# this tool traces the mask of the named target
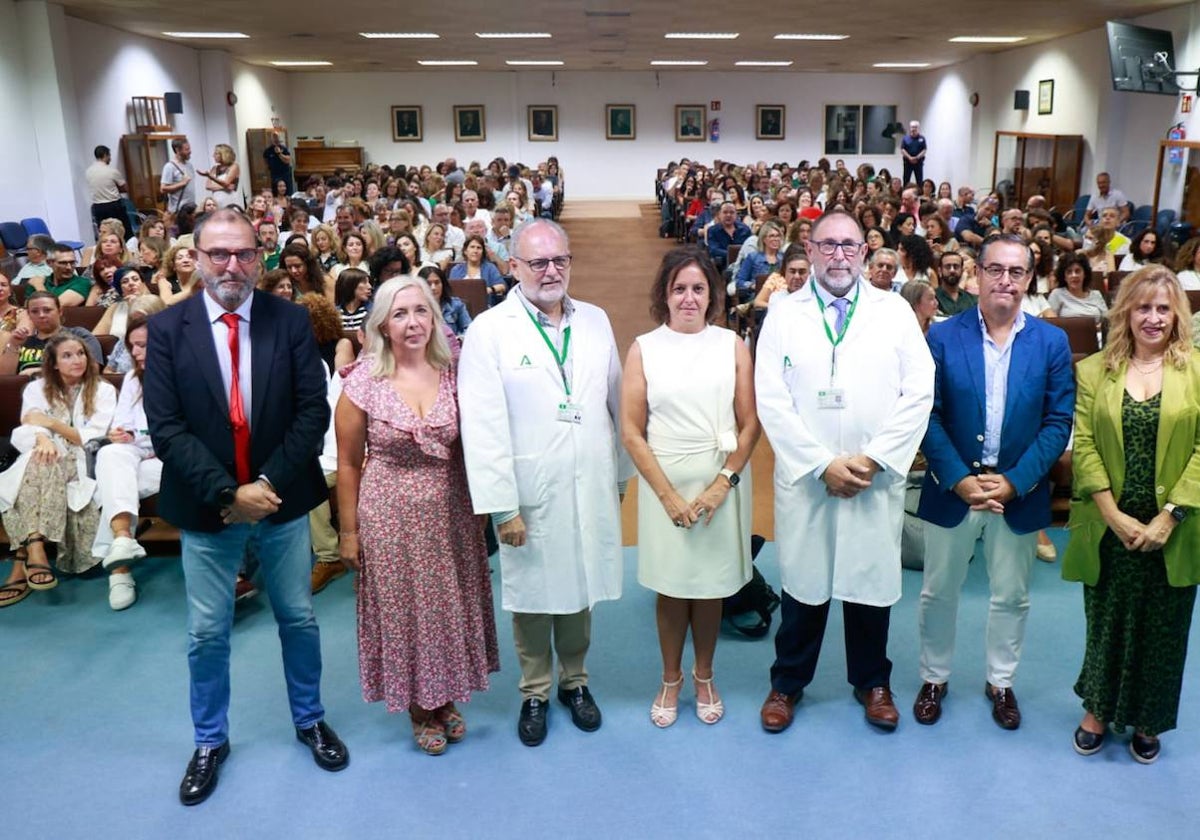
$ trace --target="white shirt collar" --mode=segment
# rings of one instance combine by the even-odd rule
[[[228,311],[214,300],[205,288],[200,293],[203,298],[208,320],[214,324]],[[233,311],[246,323],[250,323],[250,316],[254,295],[253,290],[243,303]]]

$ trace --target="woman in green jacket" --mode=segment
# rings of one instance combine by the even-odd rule
[[[1154,265],[1125,278],[1110,314],[1110,341],[1104,350],[1078,363],[1075,438],[1073,456],[1074,489],[1063,577],[1083,582],[1087,635],[1084,663],[1075,689],[1087,711],[1074,736],[1074,748],[1082,755],[1096,754],[1103,746],[1106,724],[1118,732],[1128,726],[1135,728],[1129,751],[1138,762],[1151,763],[1159,757],[1159,734],[1175,728],[1196,584],[1200,581],[1200,371],[1200,356],[1192,349],[1189,307],[1174,273]]]

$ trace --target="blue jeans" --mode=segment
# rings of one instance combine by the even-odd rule
[[[228,739],[228,710],[230,694],[230,647],[236,578],[248,543],[255,543],[262,573],[278,627],[286,683],[294,724],[304,729],[324,719],[324,711],[320,701],[321,654],[319,630],[311,604],[311,546],[307,516],[301,516],[281,525],[267,522],[231,525],[216,533],[181,531],[182,559],[188,602],[190,696],[196,746],[219,746]]]

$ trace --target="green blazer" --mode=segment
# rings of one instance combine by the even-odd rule
[[[1125,457],[1121,416],[1126,369],[1125,363],[1115,372],[1106,371],[1102,352],[1081,360],[1076,369],[1077,390],[1074,445],[1072,458],[1073,490],[1069,523],[1070,539],[1063,560],[1063,578],[1095,586],[1100,572],[1099,545],[1107,527],[1091,495],[1108,488],[1120,502],[1125,474]],[[1181,371],[1168,364],[1164,368],[1161,407],[1155,455],[1156,502],[1160,509],[1168,502],[1189,509],[1189,516],[1177,526],[1164,547],[1168,581],[1174,587],[1200,584],[1200,354],[1194,351],[1185,370]]]

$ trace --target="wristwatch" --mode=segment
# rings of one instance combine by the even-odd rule
[[[727,468],[724,468],[719,471],[719,475],[724,476],[729,482],[732,487],[736,487],[740,482],[740,475],[732,470]]]
[[[1169,503],[1163,507],[1177,523],[1182,523],[1186,518],[1188,514],[1188,509],[1184,507]]]
[[[236,496],[236,490],[232,487],[226,487],[219,492],[218,497],[218,504],[223,509],[231,508],[234,503]]]

